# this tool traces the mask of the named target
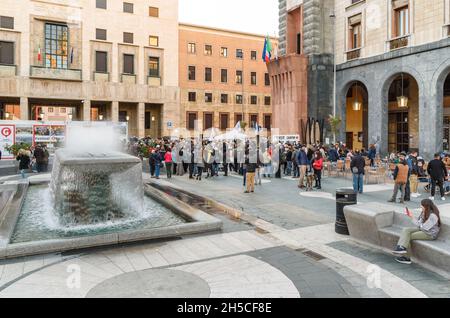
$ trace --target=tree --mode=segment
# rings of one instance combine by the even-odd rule
[[[340,117],[336,116],[334,116],[330,114],[328,120],[329,126],[330,124],[331,131],[333,134],[333,143],[336,143],[336,135],[339,131],[340,126],[342,122],[342,120]]]

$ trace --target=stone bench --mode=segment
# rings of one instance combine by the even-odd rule
[[[415,226],[405,214],[399,212],[395,212],[392,206],[376,203],[364,204],[344,207],[344,212],[351,237],[356,240],[382,249],[389,252],[393,250],[397,244],[403,229],[409,227]],[[433,270],[446,273],[450,276],[450,224],[449,220],[445,218],[441,218],[442,223],[440,235],[436,241],[413,241],[410,249],[410,253],[413,260],[418,263]],[[417,217],[419,213],[414,213]]]

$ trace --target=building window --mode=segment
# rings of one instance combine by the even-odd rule
[[[243,104],[243,96],[241,94],[237,94],[236,97],[236,104]]]
[[[243,121],[243,117],[242,113],[238,113],[240,114],[235,114],[235,126],[238,122],[242,122]]]
[[[220,129],[222,130],[226,130],[228,128],[229,122],[229,115],[227,114],[220,114]]]
[[[257,58],[257,51],[251,51],[251,60],[256,60]]]
[[[107,30],[105,29],[101,29],[97,28],[96,31],[96,39],[99,40],[105,40],[106,42],[107,38]]]
[[[188,92],[188,101],[191,102],[196,102],[196,92]]]
[[[13,29],[14,29],[14,17],[0,16],[0,28]]]
[[[14,42],[10,42],[0,41],[0,64],[13,65],[14,65]]]
[[[257,83],[257,76],[256,72],[251,72],[251,85],[256,85]]]
[[[297,48],[296,52],[297,54],[301,54],[301,33],[298,33],[297,36],[297,40],[296,45],[297,43]]]
[[[196,70],[195,66],[189,66],[188,69],[188,80],[195,81],[196,79]]]
[[[45,26],[45,67],[49,68],[68,69],[68,27],[65,25],[48,24],[48,22]]]
[[[401,37],[406,35],[409,34],[409,10],[408,6],[403,6],[405,7],[398,8],[394,10],[394,29],[393,31],[394,37]]]
[[[255,127],[258,122],[258,115],[255,114],[251,114],[250,117],[250,121],[251,127]]]
[[[60,108],[60,113],[66,113],[66,109],[67,108],[64,107]]]
[[[226,104],[228,103],[228,94],[221,94],[221,103]]]
[[[134,75],[134,55],[128,54],[124,54],[123,57],[123,73],[126,74],[130,74]]]
[[[133,33],[125,32],[123,32],[123,41],[124,43],[128,43],[132,44],[134,41],[134,37]]]
[[[228,55],[228,49],[225,47],[221,47],[221,49],[220,53],[221,57],[227,57]]]
[[[349,46],[348,46],[350,50],[360,48],[362,45],[362,33],[361,18],[361,14],[358,15],[350,18],[349,18],[348,22],[349,28]]]
[[[149,57],[149,76],[152,77],[160,77],[160,58],[158,57]]]
[[[97,73],[106,73],[108,72],[107,63],[107,52],[100,51],[96,51],[95,57],[96,61],[95,68]]]
[[[265,106],[270,106],[271,104],[271,97],[269,96],[265,96],[264,101]]]
[[[159,17],[159,8],[155,7],[149,7],[149,16],[152,17],[157,17],[155,18]]]
[[[197,119],[197,113],[188,112],[187,115],[187,129],[191,130],[195,129],[195,122]]]
[[[213,127],[213,113],[204,113],[204,129],[209,129]]]
[[[250,99],[251,103],[251,105],[257,105],[257,100],[258,100],[257,96],[253,95],[252,95]]]
[[[212,93],[205,93],[205,103],[212,103],[213,95]]]
[[[196,54],[196,44],[194,43],[188,43],[188,53],[192,54]]]
[[[205,82],[211,82],[212,80],[212,69],[207,67],[206,69],[205,67]]]
[[[265,73],[265,86],[270,86],[270,78],[269,73]]]
[[[208,56],[211,56],[212,54],[212,46],[210,45],[205,45],[205,47],[204,54]]]
[[[96,8],[105,9],[107,9],[107,0],[96,0]]]
[[[270,130],[271,128],[271,115],[264,115],[264,128]]]
[[[159,37],[157,36],[149,36],[149,45],[154,47],[158,47],[159,45]]]
[[[242,84],[242,71],[237,70],[236,73],[236,84]]]
[[[227,83],[227,69],[221,69],[221,83]]]
[[[145,119],[144,123],[145,125],[145,129],[151,129],[151,112],[145,112]]]
[[[123,12],[128,13],[133,13],[134,11],[134,7],[133,3],[129,3],[125,2],[123,4]]]
[[[241,59],[243,59],[243,50],[241,49],[236,49],[236,58]]]

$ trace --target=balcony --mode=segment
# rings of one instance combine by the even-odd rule
[[[136,84],[136,75],[134,74],[121,74],[121,82],[123,83],[132,84]]]
[[[30,66],[30,77],[32,78],[47,79],[54,80],[77,81],[82,81],[82,71],[74,69],[61,69],[47,68],[39,66]]]
[[[405,35],[407,36],[398,37],[390,40],[389,43],[390,50],[393,50],[401,48],[406,47],[409,45],[409,35]]]
[[[147,79],[147,84],[150,86],[154,86],[158,87],[161,86],[161,79],[158,75],[158,77],[152,76],[148,76]]]
[[[361,49],[359,48],[355,49],[353,49],[349,51],[346,52],[347,61],[348,61],[360,58],[361,53]]]
[[[17,75],[17,67],[16,65],[4,64],[0,64],[0,77],[13,77]]]
[[[95,82],[109,82],[109,73],[95,72],[93,74],[93,78]]]

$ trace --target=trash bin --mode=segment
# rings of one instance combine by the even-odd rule
[[[357,192],[351,189],[336,189],[336,215],[335,232],[339,234],[345,235],[349,235],[349,233],[344,213],[344,207],[349,205],[353,205],[357,204]]]

